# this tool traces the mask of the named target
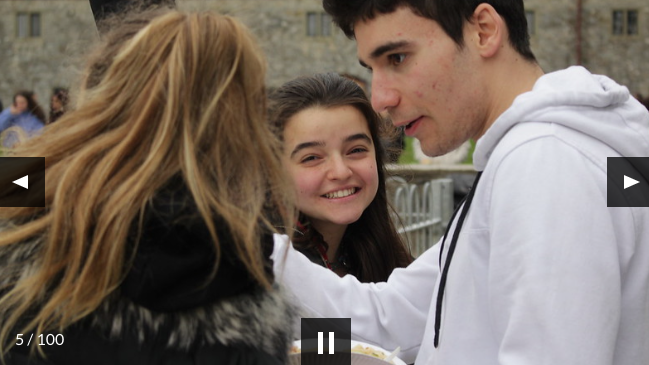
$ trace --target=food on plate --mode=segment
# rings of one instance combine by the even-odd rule
[[[381,351],[368,346],[364,346],[360,344],[355,345],[351,350],[352,353],[357,353],[361,354],[368,355],[384,360],[387,356],[384,352]]]
[[[380,359],[385,361],[388,355],[386,352],[380,349],[360,343],[354,343],[357,341],[352,341],[351,354],[358,354],[365,355]],[[293,355],[301,353],[301,345],[298,340],[296,343],[292,345],[288,353]],[[394,361],[389,361],[389,363],[394,364]]]

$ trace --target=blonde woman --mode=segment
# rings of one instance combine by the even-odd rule
[[[273,283],[271,260],[273,226],[292,226],[291,193],[284,187],[279,148],[265,121],[265,60],[249,32],[236,19],[212,13],[186,13],[160,8],[132,15],[106,35],[102,46],[88,64],[76,106],[41,135],[17,147],[14,156],[46,156],[46,208],[0,208],[0,333],[2,356],[8,364],[56,364],[280,364],[286,361],[293,311]]]

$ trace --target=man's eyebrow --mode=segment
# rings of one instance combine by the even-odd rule
[[[306,142],[298,144],[292,151],[290,156],[291,158],[301,150],[312,147],[324,146],[326,144],[322,141],[309,141],[311,142]]]
[[[392,51],[396,49],[404,46],[408,44],[408,42],[404,40],[405,41],[391,42],[378,47],[370,54],[370,58],[373,59],[379,58],[379,57],[388,52]]]
[[[409,44],[409,41],[402,40],[404,41],[390,42],[380,46],[375,49],[370,54],[370,59],[376,59],[387,53],[399,48],[403,47]],[[363,61],[359,59],[359,62],[362,67],[370,69],[370,67]]]

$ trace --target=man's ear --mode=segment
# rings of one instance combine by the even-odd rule
[[[490,58],[497,54],[499,50],[507,40],[505,39],[508,33],[503,19],[491,5],[483,3],[476,7],[472,17],[470,25],[473,37],[471,39],[475,44],[480,55],[485,58]]]

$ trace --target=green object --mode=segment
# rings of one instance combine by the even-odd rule
[[[466,158],[462,163],[463,164],[473,164],[473,154],[475,149],[476,141],[472,139],[468,142],[470,142],[470,146],[467,157]]]
[[[398,162],[400,164],[414,164],[418,163],[414,155],[413,142],[413,137],[409,137],[405,136],[404,139],[405,143],[405,147],[403,151],[399,157]]]

